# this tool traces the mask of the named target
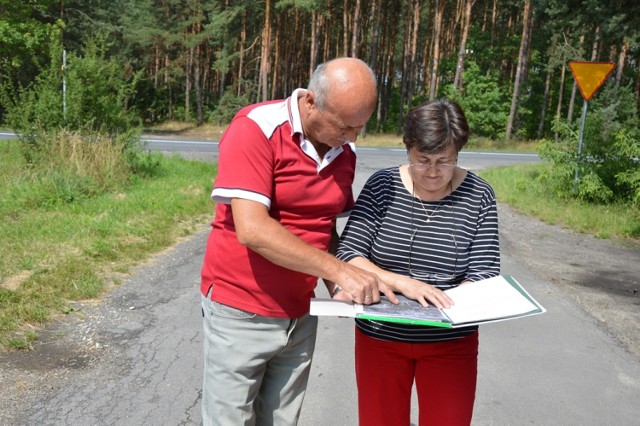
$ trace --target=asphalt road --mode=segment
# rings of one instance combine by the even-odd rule
[[[196,425],[200,423],[202,329],[198,290],[199,274],[208,227],[203,223],[202,230],[141,266],[122,284],[110,291],[103,300],[76,304],[77,312],[54,323],[43,333],[41,342],[34,351],[24,353],[0,353],[0,425]],[[503,271],[516,277],[548,311],[544,315],[482,326],[478,390],[473,425],[637,425],[640,417],[640,357],[625,345],[593,311],[588,311],[570,288],[552,273],[573,254],[594,246],[603,262],[615,258],[627,265],[627,281],[637,282],[640,272],[637,265],[640,251],[592,244],[590,240],[521,216],[503,205],[499,206]],[[308,392],[299,425],[304,426],[357,425],[356,396],[353,368],[353,324],[350,319],[320,318],[318,341]],[[371,171],[404,162],[405,152],[360,149],[356,187],[358,191]],[[474,171],[495,162],[538,161],[530,157],[513,157],[487,160],[484,155],[462,154],[459,164]],[[547,265],[532,261],[532,257],[547,259]],[[537,242],[540,235],[546,238],[544,246]],[[201,158],[215,156],[211,150],[204,157],[194,150]],[[633,322],[632,312],[622,319]],[[318,295],[326,294],[320,285]],[[533,245],[533,253],[524,250]]]

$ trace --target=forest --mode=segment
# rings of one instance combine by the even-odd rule
[[[297,87],[305,87],[311,72],[321,62],[339,56],[353,56],[365,60],[375,70],[379,85],[379,102],[367,132],[399,132],[405,112],[415,104],[441,96],[458,100],[464,107],[475,135],[496,140],[558,138],[559,122],[569,126],[579,120],[583,102],[567,63],[573,61],[615,62],[614,72],[594,100],[620,106],[624,120],[637,130],[640,89],[640,2],[633,0],[197,0],[0,0],[0,84],[9,95],[30,86],[52,62],[63,75],[62,50],[71,68],[73,58],[85,55],[90,43],[99,43],[98,53],[118,65],[134,86],[126,97],[117,97],[146,124],[172,120],[221,124],[228,122],[237,109],[245,104],[286,97]],[[5,121],[7,96],[0,98],[0,122]]]

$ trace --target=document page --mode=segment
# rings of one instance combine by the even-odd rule
[[[358,313],[370,316],[375,316],[393,318],[410,318],[416,320],[433,321],[449,323],[451,322],[449,318],[443,314],[443,312],[432,305],[424,308],[419,302],[407,298],[401,295],[397,295],[399,302],[397,305],[390,302],[386,296],[381,297],[380,303],[369,305],[358,305]]]
[[[352,317],[356,317],[356,308],[352,302],[341,301],[328,298],[325,299],[321,298],[315,298],[311,300],[310,309],[310,315],[325,315],[329,316]]]
[[[465,284],[446,291],[456,305],[443,310],[455,324],[506,318],[529,313],[540,313],[540,308],[521,293],[526,292],[514,281],[516,286],[521,288],[521,292],[502,276],[497,276],[492,278],[472,283]]]

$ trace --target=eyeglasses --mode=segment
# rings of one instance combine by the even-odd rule
[[[440,284],[451,283],[457,276],[458,250],[457,241],[454,233],[449,234],[453,241],[455,253],[453,273],[449,274],[424,272],[414,270],[412,267],[412,257],[414,240],[418,230],[416,227],[412,232],[410,240],[409,254],[408,257],[408,268],[410,277],[431,284]]]
[[[456,238],[456,224],[455,217],[453,218],[453,232],[449,234],[453,243],[455,253],[453,273],[449,274],[423,272],[414,270],[412,266],[413,256],[412,256],[415,237],[416,237],[418,230],[414,223],[414,205],[415,197],[412,197],[411,208],[411,225],[413,229],[410,237],[410,241],[408,259],[408,270],[410,277],[431,284],[441,284],[450,283],[456,279],[457,275],[458,251],[458,246]],[[452,212],[454,212],[453,207],[452,208]]]
[[[429,163],[420,163],[422,162],[415,163],[409,162],[409,166],[417,170],[422,170],[420,171],[428,170],[434,167],[437,169],[442,170],[453,168],[457,165],[457,159],[452,162],[436,162],[435,164]]]

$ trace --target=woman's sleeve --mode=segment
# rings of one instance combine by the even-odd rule
[[[371,248],[387,206],[386,202],[385,179],[384,180],[379,172],[369,178],[359,196],[342,233],[336,255],[337,258],[346,262],[358,256],[368,259]]]
[[[480,202],[480,208],[477,225],[476,234],[470,247],[469,266],[465,277],[465,281],[477,281],[495,276],[500,274],[500,256],[497,205],[493,190],[487,183],[487,188],[484,192]]]

